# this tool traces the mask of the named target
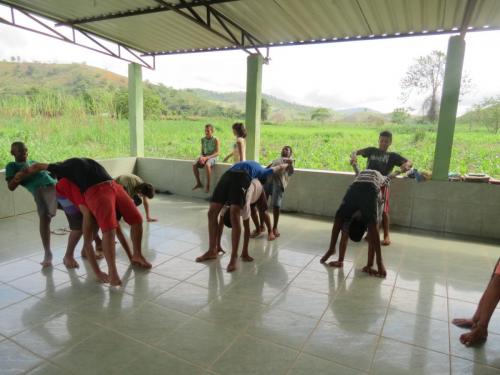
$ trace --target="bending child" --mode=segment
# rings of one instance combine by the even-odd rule
[[[56,216],[57,207],[57,203],[55,187],[56,180],[50,176],[47,171],[40,171],[29,176],[18,174],[18,172],[23,171],[37,162],[33,160],[28,160],[28,149],[23,142],[14,142],[11,146],[11,155],[14,156],[15,161],[7,164],[5,174],[9,190],[14,191],[20,184],[24,187],[33,195],[37,208],[39,219],[39,230],[44,252],[44,259],[40,264],[44,267],[52,266],[52,255],[50,243],[50,226],[52,217]]]
[[[214,191],[211,201],[208,213],[209,241],[209,249],[201,256],[196,259],[197,263],[217,258],[219,252],[218,239],[218,217],[220,212],[224,205],[228,204],[232,228],[232,253],[230,262],[227,268],[228,273],[236,269],[237,256],[241,232],[240,218],[242,209],[245,216],[243,221],[245,233],[242,258],[243,260],[248,261],[252,260],[248,253],[248,244],[250,232],[249,220],[250,214],[248,197],[254,195],[258,185],[254,184],[253,191],[250,187],[252,180],[256,179],[263,180],[275,172],[288,168],[289,164],[285,164],[271,168],[264,168],[255,161],[246,161],[237,163],[222,175]]]
[[[354,151],[351,155],[352,162],[357,162],[357,156],[360,155],[367,158],[367,162],[366,169],[376,170],[384,176],[388,176],[392,171],[395,166],[404,167],[405,172],[412,167],[412,162],[397,153],[388,151],[388,150],[392,143],[392,133],[388,131],[382,131],[379,136],[379,143],[378,148],[374,147],[370,147]],[[382,215],[382,225],[384,234],[384,238],[382,245],[386,246],[390,245],[389,224],[389,209],[390,185],[387,185],[382,188],[382,196],[384,200],[384,209]]]
[[[267,194],[271,196],[271,205],[273,209],[273,228],[272,230],[275,237],[279,237],[280,233],[278,229],[278,225],[281,207],[284,193],[289,181],[290,176],[294,173],[293,161],[292,156],[293,152],[291,146],[284,146],[281,151],[281,157],[272,161],[272,163],[267,167],[272,167],[284,163],[289,162],[289,168],[273,175],[271,179],[266,183],[265,188]]]
[[[390,179],[396,176],[399,172],[385,177],[378,171],[368,169],[360,172],[348,189],[339,208],[336,213],[329,248],[320,261],[323,265],[336,251],[335,249],[339,234],[345,222],[350,222],[349,227],[349,236],[353,241],[358,242],[362,239],[363,234],[368,230],[368,237],[369,247],[367,264],[362,271],[376,276],[385,277],[386,273],[382,258],[380,240],[378,233],[377,218],[377,209],[379,196],[381,192],[381,188],[389,183]],[[374,258],[376,258],[377,266],[377,270],[373,269]]]
[[[196,184],[193,188],[193,190],[203,187],[200,177],[199,169],[205,169],[206,173],[206,183],[204,191],[208,193],[210,189],[210,185],[212,169],[214,167],[220,148],[220,141],[213,135],[214,131],[214,126],[208,123],[205,127],[205,136],[201,140],[201,155],[195,162],[192,167],[196,180]]]
[[[481,298],[475,313],[471,319],[455,319],[451,322],[458,327],[470,329],[470,332],[462,334],[460,337],[460,342],[466,346],[473,346],[481,343],[487,340],[488,332],[488,326],[491,318],[500,300],[500,258],[497,262],[490,280],[486,289]]]
[[[149,199],[153,198],[155,193],[153,185],[149,183],[144,182],[139,176],[132,174],[124,174],[115,178],[115,181],[123,187],[129,196],[131,198],[132,198],[136,206],[138,206],[142,203],[144,204],[144,208],[146,215],[146,220],[149,222],[156,222],[157,219],[151,217],[150,212]]]

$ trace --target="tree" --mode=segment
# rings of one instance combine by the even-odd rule
[[[318,108],[314,110],[311,115],[311,120],[321,121],[322,122],[331,119],[332,115],[330,111],[326,108]]]
[[[270,112],[270,109],[271,107],[268,101],[263,97],[262,96],[261,103],[261,120],[265,121],[268,120]]]
[[[428,120],[434,123],[437,119],[439,110],[439,101],[444,77],[446,61],[446,54],[440,51],[434,50],[430,54],[417,58],[414,64],[409,67],[404,78],[401,80],[402,97],[404,101],[408,100],[414,89],[420,94],[425,94],[426,96],[422,106]],[[470,78],[465,74],[463,74],[461,86],[461,96],[470,90],[471,82]]]
[[[483,101],[482,106],[482,111],[481,118],[483,122],[489,131],[495,134],[497,134],[500,129],[500,96],[494,97],[487,98]]]
[[[392,113],[391,116],[391,122],[399,124],[402,124],[406,122],[410,117],[409,109],[404,107],[399,107],[401,108],[395,108]]]

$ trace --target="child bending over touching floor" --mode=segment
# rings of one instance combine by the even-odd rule
[[[323,264],[334,254],[337,241],[340,232],[345,222],[350,221],[349,228],[349,236],[353,241],[358,242],[362,239],[364,233],[368,229],[368,237],[369,247],[367,264],[363,269],[363,271],[375,276],[386,277],[386,271],[382,260],[380,239],[378,235],[377,216],[379,196],[381,193],[381,188],[389,183],[391,179],[401,172],[397,172],[385,177],[378,171],[366,169],[360,172],[348,189],[339,208],[336,213],[329,248],[320,261]],[[374,258],[376,258],[377,266],[377,270],[373,269]]]

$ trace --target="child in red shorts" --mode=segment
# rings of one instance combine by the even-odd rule
[[[109,277],[101,272],[98,276],[103,281],[109,281],[110,285],[115,286],[122,284],[116,268],[115,255],[115,240],[118,223],[116,216],[117,210],[121,213],[124,219],[131,227],[131,233],[133,249],[132,263],[147,268],[151,268],[151,264],[143,257],[141,251],[142,229],[142,217],[132,200],[121,186],[114,181],[104,168],[94,160],[86,158],[72,158],[58,163],[44,164],[38,163],[19,173],[28,174],[34,173],[45,169],[58,178],[66,178],[75,184],[79,189],[84,198],[86,204],[103,233],[102,241],[104,254],[108,265]],[[93,229],[89,227],[91,220],[85,220],[88,214],[84,213],[84,238],[89,243],[93,237]]]

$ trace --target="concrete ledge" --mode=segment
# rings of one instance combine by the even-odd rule
[[[444,233],[460,234],[500,240],[500,186],[478,183],[463,183],[431,181],[418,183],[414,180],[398,178],[391,184],[391,223],[405,227],[429,230]],[[354,179],[354,173],[296,169],[285,195],[282,209],[304,213],[333,217],[349,185]],[[192,161],[154,158],[137,158],[137,174],[161,191],[168,190],[172,193],[188,197],[204,198],[209,196],[199,191],[193,192],[194,178],[192,172]],[[216,184],[216,180],[229,168],[228,164],[217,163],[214,169],[212,187]]]

